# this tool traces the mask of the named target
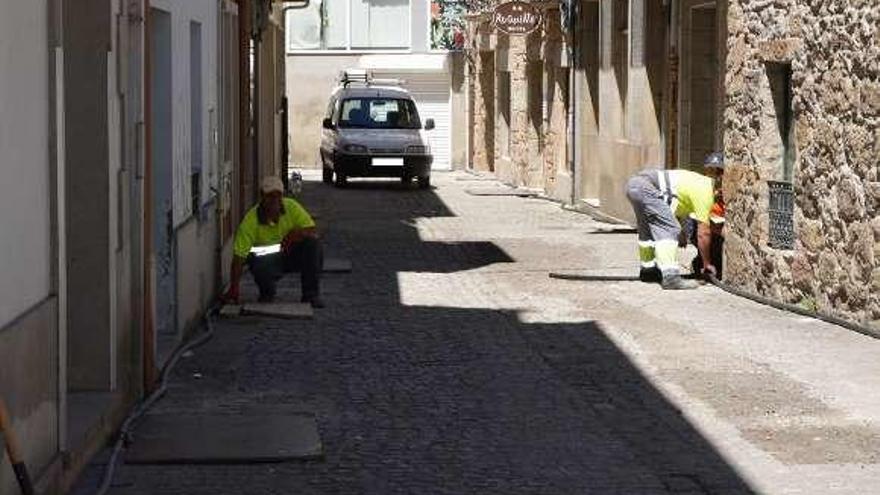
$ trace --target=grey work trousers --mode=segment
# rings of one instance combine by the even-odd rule
[[[630,178],[626,186],[626,194],[632,205],[637,221],[638,239],[642,248],[649,246],[657,249],[657,265],[665,274],[678,272],[676,257],[677,253],[677,244],[681,229],[680,224],[670,206],[666,201],[658,185],[656,170],[646,170]],[[643,264],[647,261],[643,255],[641,260]]]

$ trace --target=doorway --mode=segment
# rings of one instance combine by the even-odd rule
[[[720,62],[722,58],[722,49],[719,45],[719,31],[718,10],[715,2],[693,2],[685,3],[687,8],[683,9],[682,30],[682,59],[686,65],[683,70],[681,88],[681,127],[679,164],[686,167],[701,164],[706,156],[722,146],[722,137],[720,115]]]

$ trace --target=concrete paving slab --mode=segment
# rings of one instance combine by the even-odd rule
[[[176,414],[164,414],[150,415],[136,429],[133,444],[125,454],[126,464],[188,464],[281,462],[291,460],[305,460],[319,458],[323,455],[323,448],[314,417],[306,415],[276,414],[237,415],[203,414],[196,416],[188,416]]]
[[[287,319],[312,319],[314,315],[313,307],[309,304],[303,303],[294,303],[274,302],[272,303],[251,303],[247,304],[243,307],[242,314],[249,315],[266,316]]]
[[[301,294],[300,284],[298,275],[294,275],[283,278],[276,287],[275,302],[300,302]],[[325,296],[329,295],[342,293],[346,292],[345,279],[325,277],[321,282],[321,294]],[[240,301],[244,304],[258,301],[259,292],[257,287],[251,284],[247,284],[242,287],[240,297]]]
[[[323,271],[326,273],[348,273],[352,271],[353,267],[351,260],[339,258],[325,258],[324,263]]]
[[[221,317],[228,318],[238,317],[242,311],[242,305],[234,305],[226,304],[220,309],[219,314]]]

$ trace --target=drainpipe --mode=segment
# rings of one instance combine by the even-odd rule
[[[66,166],[65,161],[66,146],[64,142],[65,132],[64,26],[63,24],[64,6],[60,0],[49,1],[50,13],[49,23],[51,59],[50,66],[50,81],[51,137],[49,150],[51,163],[49,170],[54,190],[52,195],[54,199],[52,211],[53,227],[52,231],[53,263],[53,289],[57,295],[57,378],[56,387],[58,398],[57,410],[63,412],[56,417],[58,452],[67,451],[67,418],[65,413],[68,409],[67,388],[68,365],[67,360],[68,337],[67,316],[66,212],[65,185]]]
[[[247,201],[245,197],[245,180],[243,172],[248,159],[248,152],[247,145],[250,132],[250,121],[249,117],[250,107],[250,74],[249,53],[250,37],[249,33],[250,19],[250,0],[238,0],[239,8],[239,37],[239,107],[238,112],[239,124],[239,165],[237,173],[238,183],[238,200],[235,224],[243,216],[247,206]]]
[[[253,165],[252,174],[254,198],[250,198],[249,202],[255,201],[257,196],[257,190],[259,190],[261,162],[260,164],[261,146],[261,124],[260,119],[262,115],[261,96],[261,79],[260,75],[261,67],[261,34],[259,23],[259,10],[262,8],[260,2],[253,5],[257,14],[254,18],[258,20],[251,30],[252,35],[250,39],[253,45],[253,57],[250,66],[253,79],[252,85],[253,89],[253,99],[251,119],[250,120],[253,131],[253,148],[252,153]]]
[[[298,10],[307,8],[310,4],[310,0],[302,0],[300,1],[285,1],[281,2],[283,5],[283,14],[282,19],[286,21],[287,12],[293,10]]]
[[[666,135],[666,169],[672,169],[678,168],[679,137],[679,115],[681,59],[680,40],[680,28],[679,17],[680,7],[679,0],[669,0],[668,38],[667,55],[667,78],[666,85],[669,101],[666,107],[667,112],[666,121],[667,128]]]
[[[151,31],[150,0],[143,0],[144,30],[144,79],[144,150],[143,235],[143,344],[142,348],[143,368],[143,385],[146,396],[154,390],[157,377],[155,358],[155,332],[153,319],[151,258],[153,237],[152,232],[152,143],[152,134],[151,130],[152,116],[151,106],[152,102],[151,80],[152,76],[151,51]]]
[[[289,184],[290,172],[290,148],[289,137],[290,127],[289,129],[290,107],[289,100],[285,90],[285,94],[282,98],[282,128],[281,133],[282,137],[281,146],[281,177],[286,191],[291,191],[291,185]],[[310,5],[310,0],[302,0],[293,2],[288,1],[282,2],[283,7],[282,14],[282,22],[285,27],[286,34],[286,20],[289,11],[305,9]],[[285,43],[283,58],[286,65],[287,57],[286,52],[287,48]],[[286,70],[285,72],[285,87],[286,85]]]
[[[288,121],[289,117],[289,102],[286,95],[281,98],[281,110],[282,114],[281,131],[281,162],[279,165],[281,169],[281,176],[284,187],[286,191],[290,191],[289,177],[290,173],[289,168],[289,125]]]
[[[272,4],[270,0],[254,0],[251,31],[251,39],[253,43],[253,61],[252,65],[253,81],[253,111],[252,118],[254,146],[253,152],[254,166],[253,172],[254,196],[250,201],[255,201],[260,197],[258,193],[261,175],[261,162],[262,148],[261,137],[263,132],[262,125],[262,119],[264,110],[261,99],[263,92],[261,87],[262,83],[262,69],[263,61],[261,60],[263,39],[263,33],[269,27]],[[276,110],[273,105],[272,112]]]
[[[571,192],[570,203],[575,204],[580,197],[580,180],[578,166],[581,162],[579,143],[576,141],[582,124],[580,120],[577,103],[581,95],[580,87],[578,83],[576,65],[579,60],[578,25],[577,21],[580,11],[578,0],[568,0],[568,24],[567,29],[570,39],[570,47],[567,51],[569,69],[568,112],[567,120],[569,129],[568,150],[569,169],[571,174]]]

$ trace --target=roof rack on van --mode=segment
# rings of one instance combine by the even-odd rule
[[[349,69],[341,72],[339,82],[343,87],[347,87],[353,83],[358,83],[368,87],[371,86],[402,86],[404,81],[397,79],[376,79],[367,71],[363,69]]]
[[[354,69],[350,69],[343,71],[340,75],[340,84],[346,87],[350,84],[355,82],[364,84],[368,84],[369,80],[369,75],[366,70]]]

